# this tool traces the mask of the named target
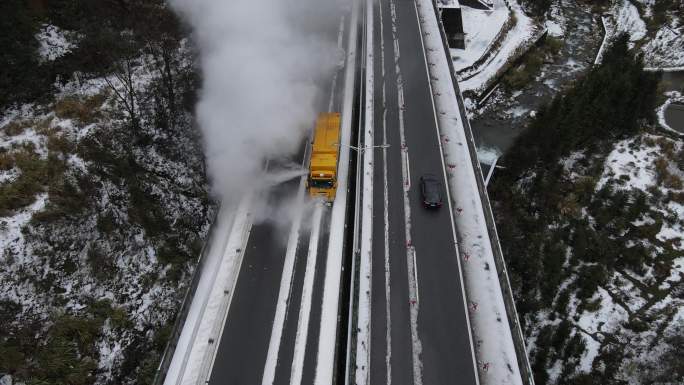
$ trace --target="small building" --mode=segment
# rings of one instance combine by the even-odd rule
[[[441,20],[447,37],[449,48],[456,48],[465,49],[465,36],[463,28],[462,14],[459,0],[438,0],[438,5],[440,10]]]

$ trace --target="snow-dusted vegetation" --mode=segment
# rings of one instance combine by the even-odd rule
[[[194,59],[181,26],[163,2],[130,1],[69,8],[66,1],[41,7],[11,0],[0,9],[13,17],[11,25],[0,24],[11,40],[20,31],[27,44],[6,43],[11,55],[25,59],[19,68],[17,61],[2,62],[11,75],[0,79],[3,97],[0,101],[0,321],[0,381],[37,384],[146,384],[152,379],[209,224],[212,208],[209,200],[199,137],[191,117],[196,86]]]
[[[654,0],[615,0],[607,3],[604,19],[606,26],[608,40],[612,39],[621,33],[630,33],[632,44],[643,52],[647,67],[655,69],[668,69],[684,67],[684,40],[681,36],[684,32],[684,4],[680,1]]]
[[[628,48],[629,38],[624,34],[606,53],[604,62],[538,112],[527,129],[500,163],[506,167],[492,181],[491,190],[498,229],[523,322],[537,384],[682,383],[684,375],[680,353],[684,342],[683,250],[684,170],[684,142],[676,135],[659,128],[656,118],[658,76],[643,71],[643,65]]]

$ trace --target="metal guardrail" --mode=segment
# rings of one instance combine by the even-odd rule
[[[221,207],[220,203],[216,208],[208,233],[198,258],[196,267],[191,278],[190,284],[184,297],[178,314],[175,319],[171,335],[167,343],[159,365],[152,383],[154,385],[162,385],[164,382],[173,357],[193,300],[204,268],[207,253],[208,253],[213,236],[214,230],[217,226],[217,220]]]
[[[457,97],[459,110],[461,115],[466,133],[467,142],[473,168],[476,170],[476,182],[484,211],[487,228],[493,252],[500,284],[503,293],[503,297],[509,323],[512,333],[519,368],[524,385],[534,385],[534,381],[517,312],[509,279],[490,203],[484,182],[483,174],[478,160],[476,147],[471,127],[465,111],[463,98],[455,74],[453,64],[450,58],[446,35],[441,20],[436,0],[432,0],[433,7],[440,31],[443,46],[449,68],[453,86]]]

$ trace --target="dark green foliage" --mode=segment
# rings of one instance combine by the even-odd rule
[[[4,371],[21,376],[30,375],[29,384],[81,385],[90,384],[94,382],[98,356],[96,341],[99,336],[102,320],[96,318],[67,315],[57,316],[45,335],[42,339],[43,343],[36,344],[35,335],[40,333],[35,329],[31,333],[31,328],[39,328],[39,324],[25,325],[24,329],[3,332],[9,334],[0,348],[5,354],[0,362],[0,371]],[[4,360],[7,356],[11,360]]]
[[[558,326],[547,325],[540,331],[535,343],[532,365],[536,384],[548,383],[548,366],[559,359],[568,364],[562,368],[562,384],[612,383],[615,372],[607,372],[598,380],[590,376],[574,375],[572,360],[578,359],[585,350],[580,332],[572,328],[573,314],[567,314],[569,301],[574,295],[585,305],[577,310],[591,310],[591,305],[586,303],[617,269],[628,269],[639,272],[654,246],[639,243],[638,239],[652,239],[663,220],[649,212],[650,202],[645,194],[638,192],[625,192],[608,184],[597,191],[596,184],[603,169],[603,162],[614,141],[639,133],[642,127],[652,120],[656,102],[657,75],[644,72],[642,60],[627,49],[628,37],[624,34],[607,51],[602,64],[591,69],[587,75],[540,110],[535,118],[501,161],[506,168],[498,172],[490,187],[499,233],[515,292],[518,310],[523,317],[538,315],[540,310],[551,310],[549,320],[561,320]],[[581,176],[570,181],[559,161],[577,150],[583,154],[576,164],[582,169]],[[656,220],[656,225],[635,227],[631,223],[647,214]],[[604,353],[605,361],[617,360],[621,353],[618,349]],[[562,282],[571,282],[562,293],[557,293]],[[628,245],[626,239],[635,240]]]
[[[534,47],[527,53],[523,57],[522,62],[507,72],[503,78],[503,83],[511,89],[521,89],[530,83],[540,72],[545,60],[557,55],[564,41],[551,36],[546,36],[540,45]]]
[[[102,280],[110,279],[114,276],[115,270],[115,266],[112,255],[106,254],[97,243],[90,244],[87,254],[87,261],[92,273],[97,279]]]
[[[585,299],[591,297],[595,292],[598,286],[605,284],[607,278],[605,268],[600,265],[585,265],[580,269],[576,283],[578,290],[577,294],[578,298]]]
[[[51,82],[46,76],[44,67],[38,63],[38,43],[35,36],[39,29],[40,23],[36,14],[30,9],[27,0],[2,0],[0,4],[0,46],[0,97],[0,109],[8,105],[8,104],[30,100],[38,97],[48,89]]]
[[[48,159],[41,159],[31,147],[0,150],[0,170],[21,169],[21,175],[15,183],[0,186],[0,215],[33,203],[38,193],[49,192],[47,205],[23,230],[28,242],[35,246],[34,256],[45,261],[46,273],[29,271],[28,279],[42,295],[35,299],[55,314],[25,315],[18,304],[0,302],[0,373],[9,373],[27,384],[94,384],[99,354],[96,345],[105,322],[123,345],[122,365],[115,365],[111,383],[150,384],[170,334],[170,325],[160,325],[165,318],[136,313],[136,329],[127,309],[107,300],[83,299],[81,289],[66,293],[64,279],[78,272],[74,288],[83,283],[81,274],[92,274],[87,283],[108,291],[113,281],[121,278],[116,259],[143,256],[149,246],[154,247],[161,264],[171,264],[169,270],[155,265],[141,277],[142,290],[149,290],[159,279],[178,280],[186,275],[201,246],[201,230],[206,224],[206,211],[170,222],[169,206],[164,197],[183,194],[209,205],[200,175],[194,188],[179,187],[165,169],[147,163],[149,151],[201,173],[199,144],[183,111],[194,109],[199,78],[194,67],[184,65],[192,61],[187,52],[178,50],[180,40],[184,37],[177,19],[164,0],[9,0],[0,2],[0,43],[4,50],[0,54],[0,109],[12,103],[38,102],[38,106],[53,109],[57,117],[72,120],[75,125],[95,124],[87,137],[76,139],[49,128],[50,121],[36,122],[22,121],[3,128],[4,134],[19,135],[30,125],[47,138]],[[129,112],[121,99],[111,91],[90,97],[73,96],[52,99],[52,85],[57,81],[81,80],[104,75],[125,75],[128,68],[137,66],[141,54],[152,61],[151,71],[159,75],[147,86],[132,90],[138,123],[135,130],[121,122]],[[43,23],[56,25],[75,38],[73,51],[53,61],[39,63],[34,35]],[[87,173],[66,163],[66,159],[74,152],[85,161]],[[129,238],[144,228],[146,246],[143,251]],[[64,311],[66,303],[72,300],[87,304],[86,309]],[[127,293],[114,289],[117,304],[132,300]],[[174,312],[166,302],[151,310],[166,314]],[[101,109],[105,100],[122,108]],[[11,264],[11,252],[2,256]]]
[[[41,159],[40,156],[31,148],[29,147],[9,155],[13,158],[14,165],[22,172],[18,178],[11,183],[0,185],[0,215],[4,216],[13,211],[24,207],[34,202],[37,194],[45,191],[48,185],[61,177],[64,169],[64,161],[50,154],[46,160]]]
[[[640,121],[653,121],[656,98],[656,90],[659,79],[659,74],[643,72],[643,61],[628,51],[628,35],[622,34],[606,52],[603,63],[593,69],[570,90],[554,99],[551,103],[540,110],[528,129],[517,140],[511,152],[506,155],[505,160],[509,168],[508,173],[519,175],[538,164],[550,165],[573,150],[599,144],[600,140],[612,139],[636,133],[640,126]]]
[[[178,239],[171,239],[164,244],[160,249],[158,253],[158,258],[161,264],[181,264],[188,261],[191,257],[186,251],[182,249],[178,243]]]
[[[542,16],[549,10],[553,0],[523,0],[522,2],[531,13],[536,16]]]
[[[144,340],[138,340],[131,344],[127,347],[124,355],[125,359],[121,366],[121,374],[123,378],[135,378],[135,383],[143,385],[152,384],[160,359],[169,337],[171,330],[170,325],[159,329],[155,332],[152,341]]]
[[[112,212],[108,211],[98,215],[97,222],[97,229],[102,233],[107,234],[113,232],[116,228],[117,223]]]
[[[565,347],[563,354],[563,360],[567,361],[570,358],[580,358],[583,353],[585,349],[585,344],[584,340],[578,331],[569,341]]]
[[[649,31],[654,31],[661,27],[668,22],[667,17],[667,11],[671,10],[675,8],[672,0],[655,0],[651,9],[651,17],[646,19],[647,25]],[[684,2],[681,6],[684,8]]]
[[[551,343],[557,354],[559,354],[562,352],[566,342],[572,330],[572,325],[570,321],[564,319],[560,323],[556,328]]]
[[[128,208],[128,213],[130,220],[134,223],[138,224],[144,228],[148,236],[155,237],[169,232],[169,224],[165,218],[162,208],[159,203],[159,199],[154,197],[149,193],[143,190],[142,186],[138,185],[136,181],[131,181],[132,185],[129,186],[130,200],[130,204]]]
[[[534,355],[534,358],[532,362],[532,368],[535,381],[535,384],[545,385],[548,382],[549,376],[546,368],[550,353],[551,343],[553,336],[553,326],[547,325],[541,329],[537,338],[536,343],[537,349]]]

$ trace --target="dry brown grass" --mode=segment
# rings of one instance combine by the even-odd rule
[[[676,175],[672,174],[668,174],[668,176],[664,178],[664,183],[665,187],[672,189],[680,190],[683,186],[681,178]]]
[[[66,136],[57,132],[53,131],[48,134],[47,147],[50,152],[59,152],[65,154],[71,153],[75,151],[75,146],[73,142],[69,140]]]
[[[35,131],[39,134],[43,135],[47,135],[51,130],[55,130],[51,127],[52,120],[55,119],[52,117],[48,117],[35,122],[34,127]]]
[[[64,98],[57,101],[54,108],[55,109],[55,113],[59,118],[76,120],[82,124],[89,124],[94,122],[102,116],[100,109],[106,98],[105,94],[101,93],[87,98],[81,98],[70,96]]]
[[[1,154],[0,152],[0,170],[5,171],[9,170],[13,168],[15,164],[14,157],[11,153],[6,152],[2,152]]]
[[[675,158],[675,147],[673,142],[663,137],[661,137],[657,139],[657,143],[661,148],[668,159],[674,160]]]
[[[16,136],[21,134],[31,125],[27,123],[29,122],[18,120],[14,120],[2,127],[3,132],[8,136]]]

